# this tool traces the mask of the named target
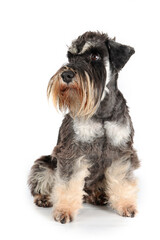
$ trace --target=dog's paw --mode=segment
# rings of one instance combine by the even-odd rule
[[[73,217],[71,213],[68,212],[70,211],[59,210],[55,210],[54,213],[53,218],[54,216],[54,220],[63,224],[68,223],[73,221]]]
[[[131,217],[131,218],[135,217],[135,216],[137,212],[136,207],[132,205],[124,207],[123,207],[121,211],[119,211],[119,214],[124,217]]]
[[[37,206],[47,208],[48,207],[52,207],[53,205],[50,200],[48,195],[43,195],[39,194],[35,196],[34,197],[34,202]]]

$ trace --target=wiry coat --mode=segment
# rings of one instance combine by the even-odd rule
[[[120,215],[127,216],[134,216],[136,212],[136,191],[137,193],[136,181],[133,175],[133,170],[139,167],[139,162],[136,152],[133,147],[133,139],[134,131],[126,102],[122,94],[118,89],[117,85],[118,73],[134,52],[134,48],[117,43],[105,34],[91,32],[87,32],[74,41],[68,52],[69,64],[65,67],[61,68],[55,76],[51,80],[49,84],[49,94],[53,92],[59,100],[54,97],[56,103],[61,101],[61,109],[65,108],[65,99],[70,112],[65,117],[60,128],[57,144],[50,156],[44,156],[36,161],[31,170],[29,179],[29,183],[33,196],[35,196],[35,203],[40,206],[54,206],[54,219],[63,223],[71,221],[76,213],[81,207],[83,201],[95,204],[104,204],[109,203]],[[67,68],[79,75],[73,79],[73,86],[64,84],[59,73],[65,72]],[[90,82],[88,86],[85,83],[86,89],[80,92],[79,88],[86,81]],[[94,110],[87,108],[87,104],[93,101],[94,96]],[[81,96],[86,97],[86,103],[81,104]],[[76,94],[77,106],[72,98]],[[58,83],[62,81],[63,90],[58,90],[62,87]],[[92,90],[92,93],[89,98],[87,92]],[[108,73],[106,70],[106,63],[108,67]],[[96,59],[92,58],[95,53]],[[87,75],[89,80],[85,79]],[[57,86],[61,87],[57,90]]]

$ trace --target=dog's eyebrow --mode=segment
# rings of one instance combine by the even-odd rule
[[[71,45],[68,50],[69,52],[73,54],[77,54],[77,50],[78,51],[75,45]]]
[[[87,41],[83,46],[80,52],[78,52],[77,46],[74,44],[71,45],[68,50],[73,54],[78,54],[79,55],[83,54],[91,48],[94,47],[98,46],[97,45],[97,43],[92,41]]]
[[[91,49],[91,51],[94,50],[99,51],[97,52],[102,52],[103,54],[104,50],[104,47],[102,42],[88,41],[83,45],[83,46],[81,50],[78,54],[79,55],[83,54],[90,51]]]
[[[82,50],[77,54],[83,54],[84,53],[92,47],[95,47],[96,45],[96,43],[94,42],[89,41],[84,44]]]

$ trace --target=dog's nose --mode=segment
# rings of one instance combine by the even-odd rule
[[[67,84],[71,82],[72,82],[72,80],[75,75],[75,73],[71,71],[64,71],[61,75],[62,78],[64,82],[68,83]]]

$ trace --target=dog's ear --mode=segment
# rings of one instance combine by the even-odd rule
[[[129,59],[135,52],[134,48],[131,47],[126,45],[123,45],[114,41],[109,39],[106,43],[108,49],[109,55],[109,59],[112,66],[117,72],[121,70],[127,62]]]

